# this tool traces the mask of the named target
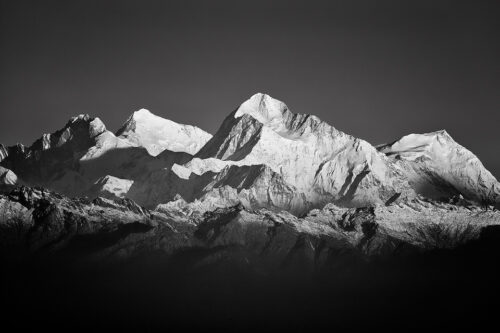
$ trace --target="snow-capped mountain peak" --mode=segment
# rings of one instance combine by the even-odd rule
[[[441,198],[449,195],[449,191],[464,195],[469,199],[498,201],[500,197],[500,185],[493,175],[486,169],[478,158],[470,151],[456,142],[445,129],[435,132],[420,134],[409,134],[390,144],[379,146],[378,150],[390,157],[405,170],[406,176],[417,190],[419,192],[427,196]]]
[[[141,108],[133,113],[132,117],[133,117],[136,119],[140,118],[157,117],[157,116],[152,113],[148,110],[144,108]]]
[[[315,133],[321,135],[336,135],[340,133],[334,129],[334,127],[326,123],[314,115],[306,114],[294,113],[289,109],[285,103],[266,94],[258,93],[252,96],[240,105],[233,115],[235,119],[249,118],[256,121],[263,126],[266,130],[270,130],[287,139],[294,139],[303,138],[310,134]],[[248,124],[253,121],[247,121]],[[257,128],[258,126],[252,126]]]
[[[330,202],[348,206],[363,206],[392,203],[396,200],[412,199],[418,194],[437,199],[449,199],[461,194],[464,198],[484,202],[500,202],[500,185],[474,154],[454,141],[445,130],[422,134],[410,134],[390,144],[377,147],[342,132],[313,115],[291,112],[286,104],[266,94],[259,93],[252,96],[226,117],[214,137],[195,126],[183,125],[160,117],[145,109],[141,109],[131,114],[115,135],[107,129],[100,119],[83,114],[72,118],[61,130],[44,135],[31,146],[0,147],[0,165],[13,174],[4,172],[6,181],[13,183],[16,175],[23,183],[47,187],[69,195],[105,195],[130,198],[142,205],[150,207],[169,202],[178,194],[188,202],[205,199],[218,204],[244,202],[247,207],[269,207],[301,214],[313,207],[320,207]]]
[[[379,147],[380,151],[388,155],[393,155],[397,154],[401,158],[409,160],[413,160],[423,156],[431,158],[437,154],[442,154],[442,148],[449,150],[450,146],[456,143],[446,130],[441,130],[439,131],[421,134],[410,134],[403,137],[397,141],[387,145],[383,145]]]
[[[234,115],[235,118],[239,118],[245,114],[247,114],[251,116],[260,122],[266,124],[281,121],[283,117],[283,113],[288,109],[286,105],[282,102],[266,94],[261,93],[257,93],[252,96],[246,101],[241,104]]]
[[[264,164],[281,177],[285,184],[293,186],[298,193],[302,193],[311,205],[318,206],[327,201],[349,201],[359,205],[385,202],[397,193],[407,193],[412,196],[411,190],[402,178],[385,157],[367,142],[354,138],[341,132],[315,116],[307,114],[294,113],[282,102],[264,94],[259,93],[242,103],[238,109],[227,118],[214,136],[196,156],[197,162],[184,165],[196,174],[201,170],[220,171],[220,163],[213,163],[216,158],[226,165],[235,164],[239,166]]]
[[[44,134],[29,147],[30,150],[35,151],[41,150],[43,151],[58,147],[61,147],[70,144],[70,150],[77,151],[83,150],[89,147],[95,140],[98,136],[106,132],[106,127],[100,119],[96,117],[94,118],[87,114],[82,114],[73,117],[72,116],[63,128],[52,133],[48,133]]]
[[[140,109],[132,114],[118,131],[116,135],[122,139],[126,140],[134,146],[140,146],[146,148],[151,155],[156,156],[166,149],[176,152],[186,152],[190,154],[194,154],[211,138],[210,134],[195,126],[179,124],[167,119],[158,116],[145,109]]]

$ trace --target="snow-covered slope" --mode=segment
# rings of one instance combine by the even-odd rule
[[[350,207],[361,207],[393,204],[422,195],[436,199],[452,199],[461,196],[488,205],[500,203],[500,185],[484,167],[476,156],[458,144],[445,132],[409,135],[396,142],[376,148],[367,142],[344,133],[312,115],[292,113],[284,103],[260,92],[252,96],[226,117],[217,133],[213,136],[193,126],[180,125],[154,115],[143,109],[134,113],[116,134],[107,129],[100,119],[84,115],[75,116],[60,130],[43,136],[28,148],[20,144],[7,148],[0,145],[0,166],[6,169],[1,174],[3,182],[45,187],[72,196],[104,196],[110,198],[129,198],[150,209],[157,207],[168,210],[181,204],[188,210],[202,212],[206,210],[240,204],[247,209],[267,208],[274,211],[285,210],[299,216],[330,203]]]
[[[500,202],[500,185],[493,175],[488,171],[474,154],[453,140],[445,130],[423,134],[410,134],[391,144],[380,146],[379,150],[392,158],[395,164],[401,167],[412,185],[419,193],[434,198],[445,198],[453,194],[460,194],[468,198],[484,203]]]
[[[337,201],[356,206],[383,203],[395,196],[412,196],[412,191],[399,168],[367,142],[343,133],[314,116],[292,113],[285,104],[267,95],[258,93],[254,95],[226,118],[220,129],[214,136],[185,167],[198,174],[210,170],[218,173],[223,165],[248,165],[265,164],[282,177],[285,182],[295,187],[315,207],[330,201]]]
[[[90,192],[91,196],[94,197],[117,198],[121,198],[125,196],[134,182],[133,180],[126,179],[122,179],[108,175],[98,179],[95,183],[93,187]]]
[[[13,171],[24,183],[35,186],[41,186],[73,196],[95,194],[97,188],[103,179],[122,179],[127,184],[131,184],[134,180],[145,176],[154,170],[170,166],[176,162],[180,163],[186,161],[190,155],[183,153],[177,153],[166,151],[156,157],[151,156],[144,147],[136,147],[126,140],[115,136],[112,132],[108,130],[99,118],[93,118],[88,115],[80,115],[73,118],[60,130],[50,134],[45,134],[29,147],[18,145],[2,150],[2,166]],[[130,186],[118,186],[115,195],[124,196]],[[107,186],[106,191],[111,191],[115,186]],[[113,178],[102,178],[108,176]]]
[[[194,155],[212,136],[208,133],[195,126],[179,124],[155,115],[146,109],[142,109],[134,112],[116,134],[120,138],[125,140],[134,146],[138,146],[146,148],[151,155],[156,156],[165,150],[177,152],[185,152]]]
[[[67,178],[67,171],[76,169],[75,163],[89,152],[90,148],[94,146],[99,142],[103,142],[102,137],[107,135],[106,129],[100,118],[92,118],[87,115],[80,115],[70,119],[62,129],[50,134],[45,134],[39,139],[34,142],[30,147],[26,147],[20,144],[7,148],[6,153],[1,163],[5,167],[16,173],[21,179],[29,184],[51,187],[54,180]],[[76,188],[75,180],[65,181],[65,188]],[[115,142],[109,145],[109,150],[122,146]],[[93,155],[97,155],[100,153],[96,151]]]

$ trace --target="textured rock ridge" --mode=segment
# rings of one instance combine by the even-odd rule
[[[106,259],[129,258],[150,253],[161,253],[170,256],[191,248],[204,249],[210,261],[221,260],[228,255],[243,260],[255,260],[255,264],[287,265],[300,262],[311,268],[330,265],[343,256],[375,257],[382,256],[399,256],[428,250],[454,248],[478,238],[485,229],[500,224],[500,211],[486,210],[465,200],[454,204],[437,202],[420,197],[389,206],[379,205],[374,207],[356,208],[342,208],[330,203],[323,208],[312,210],[305,216],[298,217],[285,211],[273,211],[265,208],[256,210],[248,209],[241,203],[217,207],[197,213],[189,210],[181,197],[175,198],[179,205],[163,205],[152,211],[144,208],[129,199],[108,199],[99,197],[93,200],[70,198],[39,188],[19,187],[9,193],[0,196],[0,230],[2,253],[15,253],[23,256],[35,253],[73,253],[80,259]],[[237,255],[242,251],[247,254],[243,257]],[[222,258],[216,254],[226,253]],[[200,258],[202,264],[206,259]]]

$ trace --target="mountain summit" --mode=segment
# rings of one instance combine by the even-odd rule
[[[365,141],[344,133],[315,116],[292,112],[284,103],[265,94],[255,94],[226,117],[214,135],[160,118],[145,110],[136,111],[114,135],[99,119],[84,115],[74,117],[60,130],[43,136],[30,146],[0,147],[0,257],[25,263],[48,259],[48,265],[35,263],[42,270],[40,275],[14,269],[21,274],[12,280],[24,296],[27,286],[55,286],[58,295],[62,289],[52,279],[59,276],[73,288],[75,279],[64,273],[46,275],[47,267],[68,265],[70,271],[82,278],[81,286],[95,286],[90,278],[104,267],[109,268],[101,274],[109,284],[113,301],[117,279],[139,273],[136,293],[149,295],[139,305],[148,304],[158,296],[158,288],[144,287],[152,281],[167,288],[166,299],[172,300],[171,286],[188,288],[173,299],[184,299],[196,286],[231,275],[235,282],[223,283],[222,295],[227,293],[227,286],[250,286],[249,299],[263,300],[253,296],[259,285],[241,279],[249,274],[272,283],[263,293],[272,295],[270,314],[274,316],[275,297],[296,289],[296,283],[288,284],[277,294],[274,287],[297,277],[307,285],[304,295],[322,295],[334,284],[342,287],[329,298],[341,297],[339,309],[353,293],[344,291],[346,284],[366,295],[366,286],[373,287],[373,274],[384,280],[396,272],[404,272],[388,282],[391,287],[412,276],[422,277],[424,258],[431,258],[427,271],[430,281],[436,280],[436,273],[452,261],[450,274],[439,278],[439,291],[444,290],[464,269],[464,253],[470,253],[469,273],[453,288],[454,292],[474,279],[476,284],[495,285],[495,273],[481,269],[480,260],[490,269],[497,261],[500,220],[499,183],[484,167],[476,156],[458,143],[445,131],[408,135],[389,144],[376,147]],[[383,288],[374,305],[387,298],[389,288]],[[217,299],[220,293],[214,293],[209,282],[207,297]],[[425,281],[417,290],[418,297],[430,285]],[[326,284],[312,293],[310,287],[322,281]],[[44,292],[40,305],[53,296]],[[38,283],[39,276],[47,276],[48,283]],[[409,279],[408,290],[415,290],[414,280]],[[314,322],[325,306],[321,306],[312,318]],[[224,303],[234,308],[235,297]],[[26,283],[25,276],[34,277],[33,283]],[[90,306],[94,306],[96,297],[90,297]],[[378,315],[386,323],[384,310]],[[207,313],[203,300],[200,312]],[[489,297],[491,287],[482,292]],[[398,288],[396,294],[409,295]],[[92,268],[86,274],[80,267]],[[295,307],[295,296],[288,301]],[[323,313],[328,317],[336,308]],[[134,290],[124,286],[123,293]],[[193,281],[187,274],[199,277]],[[479,304],[475,297],[470,304]],[[119,308],[117,319],[124,312]],[[428,316],[427,310],[418,318]],[[131,270],[123,270],[130,263]]]
[[[479,202],[500,202],[500,185],[496,179],[483,165],[477,156],[456,142],[445,130],[435,132],[423,134],[410,134],[390,144],[381,146],[379,150],[391,158],[393,162],[401,168],[412,185],[419,193],[432,198],[439,198],[448,196],[452,193],[464,196]]]
[[[446,131],[423,134],[410,134],[390,144],[375,147],[365,141],[344,133],[313,115],[292,112],[285,103],[265,94],[259,93],[252,96],[227,116],[214,136],[194,126],[178,124],[142,109],[133,113],[114,135],[99,119],[84,115],[73,117],[64,128],[51,134],[45,134],[31,146],[0,147],[2,178],[5,184],[24,184],[44,187],[70,195],[104,196],[113,198],[129,198],[150,209],[182,204],[192,211],[203,211],[217,207],[240,204],[249,209],[266,208],[278,211],[284,210],[299,215],[331,203],[348,207],[388,205],[424,196],[434,200],[449,200],[460,197],[484,204],[498,204],[500,200],[500,185],[474,154],[454,141]]]
[[[211,135],[197,127],[189,125],[182,125],[155,115],[146,109],[142,109],[133,113],[116,133],[118,137],[127,141],[132,145],[146,148],[151,155],[156,156],[165,150],[177,152],[186,152],[190,154],[195,154],[211,137]]]
[[[227,117],[215,135],[186,166],[197,174],[208,171],[218,172],[222,166],[233,165],[241,166],[248,165],[265,164],[282,177],[283,181],[304,195],[310,207],[317,207],[329,202],[341,202],[347,205],[361,206],[382,203],[397,195],[410,196],[415,195],[399,169],[367,142],[353,137],[342,132],[313,115],[294,113],[282,102],[264,94],[256,94],[240,105],[238,109]],[[221,161],[214,164],[214,160]]]

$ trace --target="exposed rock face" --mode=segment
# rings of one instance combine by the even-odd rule
[[[473,154],[458,144],[445,132],[408,136],[393,144],[379,147],[380,152],[367,142],[345,134],[313,116],[292,113],[285,104],[264,94],[256,94],[228,116],[216,134],[181,171],[186,178],[190,171],[198,175],[211,171],[217,173],[229,165],[244,166],[264,164],[280,175],[285,183],[304,195],[309,207],[320,207],[331,201],[344,206],[360,207],[414,198],[417,193],[436,199],[447,199],[460,195],[480,203],[493,204],[500,202],[500,185]],[[298,205],[293,211],[301,211]]]
[[[8,147],[7,149],[4,145],[0,144],[0,162],[4,160],[8,155]]]
[[[0,168],[0,185],[15,185],[17,182],[17,177],[11,170],[1,167]]]
[[[207,170],[219,172],[224,165],[247,165],[264,164],[282,176],[283,180],[303,194],[312,206],[319,206],[332,201],[341,202],[348,205],[361,206],[385,202],[395,195],[412,196],[413,192],[399,168],[392,163],[367,142],[353,137],[339,131],[314,116],[292,113],[285,104],[264,94],[256,94],[240,106],[237,110],[227,117],[219,130],[186,167],[199,175]]]
[[[330,203],[322,209],[313,210],[301,218],[284,211],[274,212],[268,209],[248,210],[242,204],[198,211],[193,204],[188,211],[188,205],[180,198],[153,211],[148,210],[127,199],[111,199],[99,198],[94,200],[72,199],[41,189],[21,187],[8,194],[0,196],[0,230],[3,252],[14,249],[19,256],[34,253],[74,253],[81,259],[129,258],[155,252],[169,256],[191,248],[206,249],[208,257],[199,262],[218,260],[216,253],[225,253],[223,257],[232,256],[230,248],[247,254],[240,260],[256,260],[255,265],[284,265],[300,263],[312,268],[332,264],[338,257],[347,255],[367,258],[375,256],[400,255],[441,248],[452,248],[478,238],[484,228],[500,224],[500,212],[481,208],[465,201],[459,205],[435,202],[421,198],[406,200],[396,205],[361,208],[342,208]]]
[[[422,196],[444,201],[461,196],[487,207],[500,205],[500,185],[473,154],[458,144],[445,132],[407,136],[396,142],[376,148],[367,142],[347,135],[312,115],[292,113],[284,103],[261,93],[252,96],[227,117],[213,137],[196,127],[181,125],[154,115],[145,109],[133,113],[115,136],[98,118],[82,115],[72,118],[63,129],[51,134],[45,134],[31,146],[0,147],[1,180],[4,185],[23,184],[30,186],[40,186],[70,196],[104,197],[109,199],[128,198],[149,209],[158,209],[169,216],[200,215],[204,212],[241,204],[246,210],[265,209],[276,212],[283,210],[296,216],[306,215],[309,211],[333,203],[340,207],[373,207],[383,205],[396,205]]]
[[[121,199],[113,200],[98,198],[92,201],[81,199],[70,199],[45,190],[22,187],[5,196],[0,197],[0,218],[3,250],[7,251],[13,248],[17,250],[17,255],[23,255],[27,253],[42,253],[58,251],[76,251],[85,255],[104,254],[123,242],[139,242],[154,229],[156,233],[166,227],[171,231],[162,233],[164,237],[173,230],[167,221],[163,221],[158,225],[160,218],[128,199]],[[173,243],[175,235],[167,247],[175,247]]]
[[[184,163],[192,156],[187,153],[164,151],[157,156],[151,156],[145,148],[135,146],[126,140],[115,136],[112,132],[108,131],[99,118],[92,118],[86,114],[71,118],[64,128],[51,134],[45,134],[28,148],[21,145],[1,149],[2,158],[1,165],[14,171],[23,183],[35,186],[42,186],[72,196],[88,195],[93,196],[107,192],[117,197],[122,197],[126,195],[131,185],[135,180],[144,178],[154,171],[170,167],[175,163]],[[122,179],[123,184],[117,187],[108,185],[112,178],[116,184],[118,179]],[[108,184],[105,189],[101,189],[103,182]]]
[[[29,184],[45,186],[49,188],[53,188],[72,195],[78,186],[84,183],[83,177],[78,171],[79,167],[78,161],[92,158],[102,152],[104,137],[108,135],[104,125],[98,118],[91,118],[87,115],[80,115],[71,119],[62,129],[51,134],[45,134],[28,148],[18,144],[7,149],[8,153],[2,160],[2,165],[14,171],[20,179]],[[119,148],[120,144],[116,143],[109,148]],[[100,149],[91,150],[91,147],[100,147]]]

